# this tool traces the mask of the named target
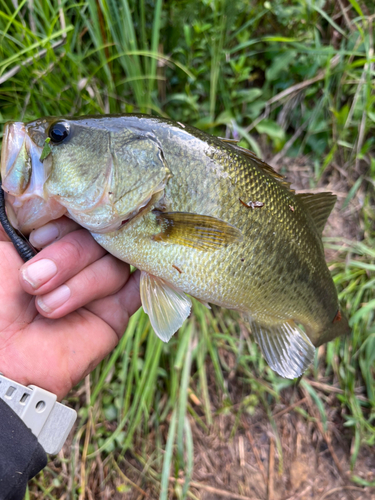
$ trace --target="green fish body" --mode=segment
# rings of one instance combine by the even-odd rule
[[[315,347],[348,331],[348,322],[340,310],[336,290],[325,261],[321,234],[336,197],[329,193],[295,194],[279,174],[249,151],[180,123],[144,115],[125,115],[76,118],[45,118],[28,124],[10,123],[5,129],[1,162],[3,187],[7,194],[7,203],[14,214],[20,231],[27,232],[65,214],[89,230],[97,242],[114,255],[141,270],[141,299],[156,334],[167,342],[190,313],[191,302],[188,294],[206,304],[211,303],[239,311],[245,315],[268,363],[280,375],[291,379],[301,375],[313,359]]]

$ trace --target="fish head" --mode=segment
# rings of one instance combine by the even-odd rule
[[[126,117],[86,117],[74,119],[49,117],[27,123],[11,122],[5,126],[1,158],[1,176],[6,198],[6,207],[9,219],[15,227],[25,234],[65,214],[92,232],[103,233],[119,229],[159,196],[171,174],[167,166],[156,137],[148,131],[139,130],[127,122]]]
[[[1,171],[2,185],[5,192],[6,208],[8,217],[13,226],[25,234],[29,233],[32,229],[39,227],[51,220],[64,215],[66,209],[47,197],[44,190],[44,184],[49,175],[51,167],[50,159],[44,162],[40,162],[43,146],[43,141],[34,142],[27,132],[27,125],[21,122],[8,122],[5,126],[1,154]]]

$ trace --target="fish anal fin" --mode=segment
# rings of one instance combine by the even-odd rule
[[[291,320],[278,324],[269,325],[258,323],[251,318],[249,319],[251,330],[267,362],[272,369],[281,376],[288,379],[293,379],[302,375],[314,359],[315,348],[305,333]]]
[[[242,232],[238,229],[230,224],[214,217],[184,212],[161,212],[154,210],[161,230],[160,232],[151,238],[155,241],[183,245],[204,251],[211,250],[216,250],[233,243],[237,243],[243,240]]]
[[[143,308],[148,315],[152,326],[157,336],[164,342],[168,342],[175,332],[179,329],[190,314],[192,303],[190,298],[183,292],[176,289],[160,278],[153,276],[146,272],[142,271],[140,282],[140,292]]]
[[[295,196],[300,200],[304,206],[309,213],[312,218],[317,229],[320,234],[322,233],[328,218],[335,204],[337,197],[329,192],[325,192],[321,193],[301,193]]]

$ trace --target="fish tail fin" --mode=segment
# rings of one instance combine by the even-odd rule
[[[318,347],[323,344],[332,340],[339,336],[344,335],[348,335],[351,331],[348,320],[343,312],[339,308],[331,324],[324,328],[324,330],[318,335],[317,340],[313,342],[316,347]]]
[[[315,348],[306,334],[296,324],[293,320],[289,320],[282,323],[271,324],[261,323],[249,318],[251,330],[269,366],[277,373],[284,378],[293,379],[302,375],[314,359],[315,352]]]

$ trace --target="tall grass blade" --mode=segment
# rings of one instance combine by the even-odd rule
[[[171,466],[173,455],[173,448],[175,437],[176,431],[177,417],[177,413],[175,410],[172,414],[170,423],[169,428],[168,437],[166,445],[161,478],[161,490],[159,500],[168,500],[168,493],[169,479]]]

